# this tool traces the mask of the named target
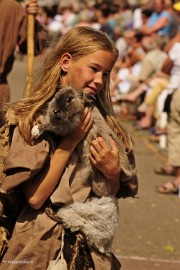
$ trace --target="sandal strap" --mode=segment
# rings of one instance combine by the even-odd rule
[[[180,188],[180,186],[177,185],[174,179],[171,183],[172,183],[173,187],[177,190],[179,190]]]
[[[179,188],[175,182],[175,180],[172,181],[167,183],[172,184],[171,185],[171,187],[168,187],[166,182],[166,184],[162,185],[159,186],[158,191],[159,193],[166,194],[174,194],[172,193],[177,194],[179,193]],[[161,192],[160,190],[161,188]]]

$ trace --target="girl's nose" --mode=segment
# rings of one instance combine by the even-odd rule
[[[104,81],[103,80],[103,73],[101,72],[97,72],[95,77],[94,82],[99,85],[103,85]]]

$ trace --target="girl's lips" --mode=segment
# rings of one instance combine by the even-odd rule
[[[92,87],[88,87],[89,93],[94,95],[99,91],[97,89]]]

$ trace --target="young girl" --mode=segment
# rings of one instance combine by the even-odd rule
[[[129,135],[119,123],[113,112],[109,94],[110,80],[110,74],[114,64],[118,57],[118,52],[110,38],[104,33],[88,27],[79,26],[72,29],[60,38],[56,45],[48,51],[42,65],[36,73],[31,89],[30,96],[10,105],[6,114],[7,122],[13,131],[10,149],[4,165],[6,176],[1,187],[4,192],[17,190],[23,193],[26,202],[22,207],[9,243],[9,247],[3,259],[1,269],[39,269],[46,270],[51,260],[55,260],[63,246],[63,253],[68,269],[120,269],[120,264],[112,253],[104,254],[87,244],[86,234],[80,231],[72,232],[71,228],[67,229],[62,222],[58,222],[55,213],[66,205],[71,205],[76,202],[84,205],[94,197],[90,184],[83,185],[78,167],[80,160],[75,150],[78,144],[91,128],[93,120],[89,109],[85,108],[81,116],[82,121],[80,126],[74,129],[73,133],[65,137],[58,138],[52,135],[45,135],[36,141],[32,141],[31,134],[32,127],[41,121],[41,116],[46,107],[47,103],[61,87],[70,85],[78,89],[83,89],[84,93],[94,95],[99,108],[107,122],[123,142],[132,172],[132,177],[127,177],[120,167],[116,143],[110,137],[111,150],[101,136],[91,141],[90,152],[90,159],[93,165],[104,174],[111,189],[111,197],[115,198],[128,197],[134,197],[137,193],[137,179],[135,171],[135,164],[131,139]],[[57,147],[53,150],[51,140],[56,140]],[[47,212],[47,206],[51,211]]]

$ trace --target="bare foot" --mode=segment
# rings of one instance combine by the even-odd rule
[[[138,120],[138,125],[143,128],[151,128],[151,124],[152,124],[150,119],[146,117],[143,117],[139,122]]]

